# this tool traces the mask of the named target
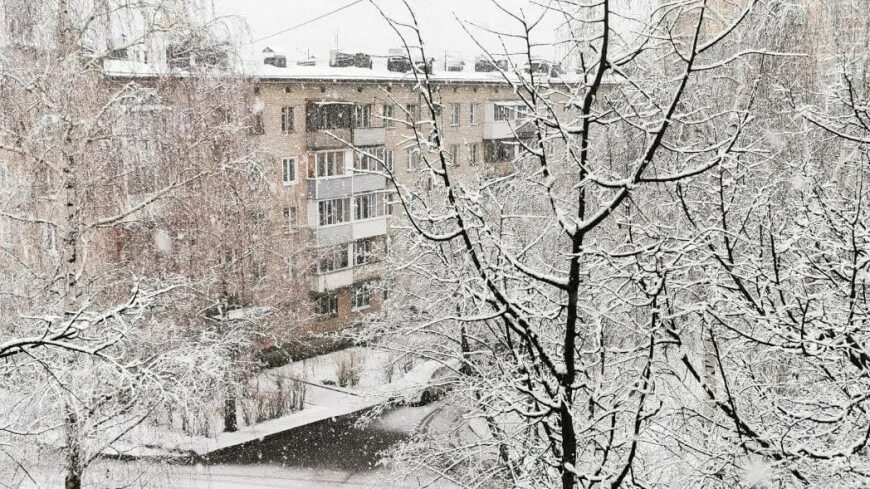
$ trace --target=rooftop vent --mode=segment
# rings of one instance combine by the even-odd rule
[[[287,66],[287,61],[286,56],[275,53],[272,49],[267,47],[263,51],[264,56],[263,61],[264,65],[270,65],[275,67],[284,68]]]
[[[445,62],[445,70],[449,72],[460,72],[464,71],[465,67],[465,61],[457,59],[447,59]]]
[[[371,69],[373,65],[371,56],[364,53],[359,53],[351,54],[335,50],[330,51],[330,67],[355,67]]]
[[[499,59],[493,60],[483,57],[479,57],[475,63],[475,72],[484,72],[507,71],[509,68],[509,64],[507,59]]]

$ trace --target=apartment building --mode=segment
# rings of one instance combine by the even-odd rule
[[[424,137],[430,129],[428,110],[422,103],[413,74],[376,68],[297,66],[263,64],[254,72],[256,108],[253,136],[272,157],[276,176],[280,175],[281,190],[275,194],[269,219],[285,227],[294,238],[284,242],[285,250],[273,250],[287,256],[298,256],[301,249],[308,253],[292,282],[265,284],[261,287],[306,287],[310,323],[305,329],[316,332],[334,331],[353,324],[360,314],[379,310],[385,290],[380,284],[392,216],[400,211],[393,185],[385,173],[390,172],[404,185],[426,185],[419,173],[422,163],[414,128]],[[518,99],[499,73],[445,72],[431,75],[440,100],[439,122],[443,130],[444,144],[457,175],[470,177],[481,172],[497,171],[515,158]],[[266,275],[282,277],[278,272]]]

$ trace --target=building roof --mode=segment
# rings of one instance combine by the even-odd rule
[[[375,60],[372,68],[316,66],[302,66],[288,63],[287,67],[279,67],[263,64],[262,59],[245,63],[236,70],[230,71],[236,75],[250,76],[265,82],[300,81],[335,82],[379,82],[416,83],[413,73],[388,71],[384,60]],[[126,60],[106,60],[103,67],[104,72],[107,76],[120,77],[190,76],[187,72],[153,64]],[[466,69],[462,71],[446,71],[435,68],[430,76],[431,81],[443,83],[469,83],[502,84],[508,83],[500,72],[473,72],[473,66],[466,65]],[[576,74],[564,74],[557,78],[548,78],[551,83],[575,83],[581,81]],[[535,76],[543,82],[541,73]],[[507,77],[517,79],[513,74]]]

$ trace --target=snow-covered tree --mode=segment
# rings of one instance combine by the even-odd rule
[[[13,482],[29,476],[27,467],[58,454],[57,466],[65,467],[67,488],[81,487],[84,470],[99,457],[132,448],[126,434],[157,414],[173,411],[197,412],[222,391],[241,351],[250,344],[252,321],[238,318],[226,327],[211,313],[243,286],[227,283],[226,277],[240,274],[241,266],[218,261],[218,244],[225,242],[241,255],[256,244],[225,238],[236,235],[236,218],[217,214],[203,194],[226,197],[241,189],[254,194],[261,183],[262,159],[247,137],[251,118],[250,84],[222,70],[233,60],[228,41],[212,24],[196,17],[193,2],[124,1],[58,2],[3,3],[4,36],[0,48],[0,167],[2,174],[2,284],[0,288],[0,444],[3,448],[2,476]],[[253,212],[259,204],[249,198],[236,207],[237,212]],[[148,60],[162,62],[172,69],[150,71]],[[171,77],[180,69],[195,76]]]

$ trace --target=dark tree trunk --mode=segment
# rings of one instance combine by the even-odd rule
[[[224,417],[224,432],[234,432],[238,430],[236,399],[231,397],[225,400]]]

